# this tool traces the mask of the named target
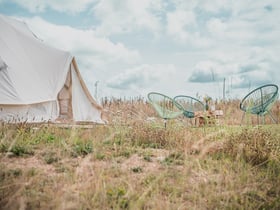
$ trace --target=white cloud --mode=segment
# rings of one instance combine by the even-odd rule
[[[14,0],[22,7],[45,17],[54,22],[50,9],[60,12],[59,15],[66,14],[67,17],[76,18],[77,22],[81,21],[80,28],[87,28],[87,30],[81,30],[66,26],[59,26],[37,18],[25,19],[31,29],[44,41],[56,47],[70,51],[76,56],[80,68],[93,85],[95,81],[91,77],[100,80],[100,86],[105,83],[111,87],[106,93],[110,94],[117,90],[122,91],[122,95],[131,94],[126,91],[156,90],[170,93],[188,91],[209,91],[209,84],[213,79],[220,80],[225,77],[227,81],[231,80],[233,87],[246,87],[266,82],[279,83],[279,65],[280,41],[279,13],[280,5],[277,0],[258,1],[250,0],[238,0],[234,1],[220,0],[205,1],[201,0],[145,0],[141,1],[135,0],[108,1],[104,0],[60,0],[41,1],[37,0]],[[32,14],[21,9],[21,13],[31,17]],[[198,83],[186,82],[187,78]],[[0,2],[8,2],[8,0],[0,0]],[[171,73],[172,68],[176,74]],[[86,22],[87,26],[81,24]],[[166,73],[170,78],[165,77]],[[67,19],[62,22],[67,23]]]
[[[222,10],[227,10],[231,8],[232,4],[230,1],[226,0],[212,0],[210,1],[200,1],[199,3],[199,7],[208,12],[213,13],[217,13]]]
[[[109,1],[105,0],[100,0],[93,9],[93,13],[96,18],[100,20],[100,24],[97,28],[98,34],[109,35],[114,34],[131,32],[145,29],[154,32],[160,31],[160,17],[156,13],[162,9],[162,5],[161,0],[144,0],[140,1],[136,0]]]
[[[212,35],[212,36],[216,36],[217,38],[217,36],[221,38],[224,37],[227,27],[227,24],[223,23],[220,19],[216,18],[213,18],[209,20],[206,24],[206,26],[208,30]]]
[[[233,88],[248,88],[250,89],[258,87],[265,84],[274,83],[273,80],[272,76],[267,72],[258,70],[256,71],[251,71],[245,74],[241,74],[235,75],[232,76],[232,84],[231,84]]]
[[[83,11],[87,8],[87,6],[96,1],[96,0],[48,0],[49,1],[41,0],[12,0],[22,7],[28,10],[33,13],[42,12],[43,12],[48,8],[61,12],[65,12],[76,13]]]
[[[102,89],[102,95],[113,95],[121,97],[128,96],[146,96],[150,92],[159,92],[171,96],[175,96],[174,93],[177,92],[183,93],[181,92],[185,89],[181,87],[186,84],[184,80],[178,79],[178,72],[175,66],[171,64],[145,64],[133,67],[122,72],[106,81]]]
[[[207,55],[210,55],[210,60],[204,60],[197,62],[189,79],[190,82],[196,82],[202,84],[208,85],[213,82],[221,82],[225,78],[227,83],[230,83],[231,88],[241,88],[256,87],[268,83],[275,83],[279,82],[277,70],[280,61],[276,61],[274,56],[270,49],[260,48],[262,47],[243,48],[237,47],[239,48],[233,48],[232,50],[224,51],[224,55],[218,49],[217,52],[213,51]]]
[[[207,83],[211,82],[215,82],[219,81],[223,79],[225,75],[224,76],[225,71],[224,70],[224,66],[219,63],[214,61],[206,60],[207,61],[202,61],[196,64],[191,76],[189,77],[189,81],[192,82]]]
[[[179,39],[181,41],[185,42],[189,39],[190,39],[191,34],[189,33],[187,29],[188,27],[192,27],[196,24],[195,17],[195,16],[192,11],[190,11],[176,10],[176,11],[168,13],[167,16],[167,34],[168,34],[175,37],[175,39]]]
[[[41,39],[49,45],[71,52],[74,56],[79,57],[84,66],[88,66],[99,67],[106,66],[110,63],[118,62],[130,64],[139,61],[140,57],[139,53],[134,50],[130,50],[121,43],[115,43],[111,42],[108,38],[102,37],[98,37],[94,30],[83,30],[77,29],[67,26],[63,26],[55,25],[45,21],[39,17],[35,17],[30,19],[25,19],[32,31]]]
[[[112,88],[123,89],[137,89],[142,88],[146,89],[154,86],[159,83],[163,84],[169,81],[170,77],[172,74],[176,74],[175,72],[174,66],[168,65],[163,65],[159,64],[153,65],[143,64],[143,65],[135,67],[131,69],[128,69],[122,73],[121,73],[110,79],[107,83],[108,86]]]

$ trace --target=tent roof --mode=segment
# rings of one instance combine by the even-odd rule
[[[73,56],[68,52],[56,49],[46,45],[34,35],[24,23],[4,16],[0,14],[0,54],[1,58],[0,65],[4,67],[0,68],[1,73],[0,96],[1,104],[25,104],[38,103],[48,101],[55,100],[59,91],[63,86],[69,66],[73,59]]]

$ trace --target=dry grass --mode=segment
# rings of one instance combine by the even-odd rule
[[[223,110],[225,114],[218,125],[199,127],[193,126],[189,119],[180,118],[168,121],[166,130],[162,120],[157,118],[156,114],[149,104],[140,99],[132,101],[123,101],[119,100],[109,101],[104,105],[108,112],[107,118],[109,123],[105,125],[94,125],[89,128],[75,127],[66,128],[47,125],[13,125],[1,124],[0,129],[0,209],[144,209],[280,209],[280,145],[279,138],[280,129],[279,125],[270,124],[270,120],[266,119],[267,125],[256,125],[257,119],[253,116],[247,116],[242,126],[239,125],[242,115],[236,100],[215,105]],[[275,115],[279,116],[277,104],[273,111]]]

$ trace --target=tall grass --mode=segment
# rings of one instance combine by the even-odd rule
[[[141,99],[134,101],[107,101],[104,105],[107,110],[108,125],[91,125],[91,127],[60,127],[53,125],[32,125],[26,124],[16,125],[0,124],[0,209],[280,209],[280,143],[279,138],[280,128],[278,124],[274,125],[267,119],[267,125],[258,125],[254,117],[240,126],[242,112],[238,109],[236,100],[215,105],[223,110],[225,114],[218,125],[199,127],[194,126],[189,119],[180,118],[168,121],[166,129],[162,120],[158,118],[150,105]]]

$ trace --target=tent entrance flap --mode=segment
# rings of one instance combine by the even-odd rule
[[[62,88],[58,94],[59,113],[58,120],[68,120],[72,121],[73,119],[72,100],[72,82],[71,71],[68,71],[67,77],[63,87]]]

